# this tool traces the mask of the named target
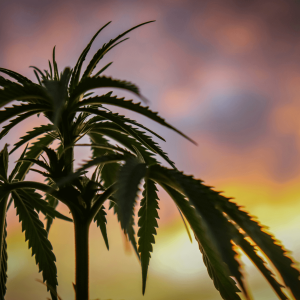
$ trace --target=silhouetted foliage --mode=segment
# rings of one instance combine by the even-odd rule
[[[188,223],[197,241],[210,277],[222,298],[227,300],[240,299],[236,282],[246,298],[250,299],[241,270],[241,266],[234,249],[237,245],[253,262],[269,282],[280,299],[289,299],[283,292],[283,287],[271,272],[257,250],[261,251],[269,258],[296,299],[300,299],[299,271],[295,268],[287,253],[272,236],[266,233],[258,223],[231,200],[202,182],[177,170],[174,163],[152,138],[151,134],[163,140],[159,135],[136,121],[107,109],[106,105],[111,105],[137,112],[193,141],[168,123],[156,113],[138,103],[113,96],[111,92],[98,96],[91,97],[91,90],[98,88],[119,88],[128,91],[145,100],[135,84],[101,75],[112,63],[105,66],[93,76],[92,73],[105,54],[122,41],[124,35],[150,21],[131,28],[102,46],[88,64],[81,77],[84,60],[95,38],[109,23],[102,27],[83,51],[73,69],[67,68],[59,72],[53,48],[53,57],[48,70],[43,71],[33,66],[38,84],[15,72],[0,67],[0,69],[9,79],[0,76],[0,123],[9,120],[0,133],[0,138],[4,137],[15,125],[32,116],[42,114],[48,119],[49,123],[32,129],[15,144],[10,153],[27,144],[12,172],[8,176],[8,144],[0,153],[0,300],[5,297],[7,276],[6,213],[13,202],[32,252],[53,299],[57,299],[57,272],[54,253],[47,234],[55,217],[74,223],[75,236],[76,282],[74,286],[77,300],[88,300],[88,232],[90,223],[94,221],[100,229],[108,250],[109,244],[106,228],[106,213],[104,203],[109,202],[109,209],[113,209],[124,233],[131,243],[141,263],[142,275],[142,293],[145,293],[148,269],[158,224],[160,199],[156,187],[161,186],[174,201],[184,221]],[[74,146],[91,147],[93,156],[79,168],[74,170]],[[46,179],[47,184],[24,180],[29,170],[37,172]],[[137,195],[142,188],[142,197],[138,214],[138,231],[136,236],[134,218]],[[72,220],[55,210],[59,201],[67,205],[72,214]],[[157,156],[162,157],[172,168],[167,168],[157,161]],[[90,144],[79,144],[80,139],[86,135],[90,138]],[[39,211],[47,218],[46,229],[38,216]],[[96,167],[91,177],[87,177],[87,168]],[[58,147],[54,149],[49,148],[54,141],[58,141]],[[18,105],[7,106],[16,100]],[[38,139],[28,147],[33,138]],[[46,193],[44,198],[39,192]]]

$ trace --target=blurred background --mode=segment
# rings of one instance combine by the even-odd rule
[[[161,134],[168,142],[160,144],[181,171],[199,178],[242,205],[285,245],[296,261],[300,261],[300,216],[300,116],[300,2],[295,0],[233,1],[225,0],[153,0],[149,1],[53,0],[0,0],[0,66],[16,71],[35,80],[30,64],[46,70],[55,44],[59,71],[66,66],[73,67],[83,49],[97,30],[109,21],[113,21],[94,42],[87,60],[105,43],[127,29],[145,21],[157,20],[130,33],[130,39],[109,52],[99,64],[98,70],[110,61],[114,62],[104,75],[134,82],[139,86],[143,95],[150,100],[150,109],[157,111],[170,123],[196,141],[196,146],[175,133],[137,115],[123,111]],[[90,299],[137,300],[221,299],[208,275],[196,242],[190,243],[176,208],[166,194],[161,192],[159,227],[149,270],[146,294],[142,296],[141,270],[137,259],[124,239],[115,216],[109,211],[107,225],[110,248],[107,252],[99,229],[93,224],[90,235]],[[11,207],[8,213],[8,289],[6,299],[46,299],[48,295],[44,286],[35,280],[41,278],[21,229],[15,210]],[[49,234],[57,259],[59,294],[64,300],[74,299],[72,284],[74,280],[74,241],[72,224],[56,220]],[[276,299],[276,295],[266,281],[245,257],[241,256],[249,286],[255,299]],[[1,149],[7,142],[12,146],[18,139],[33,127],[46,122],[40,117],[30,119],[0,141]],[[89,151],[81,147],[75,151],[79,161],[89,158]],[[140,101],[131,94],[116,90],[117,95]],[[10,170],[20,155],[19,151],[10,157]],[[27,179],[39,179],[35,174],[29,174]],[[59,211],[69,214],[64,206],[60,205]]]

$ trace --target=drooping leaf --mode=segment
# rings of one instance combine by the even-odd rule
[[[25,199],[30,202],[33,207],[38,213],[41,212],[46,216],[50,216],[52,219],[56,217],[56,218],[64,220],[69,222],[73,222],[73,220],[60,213],[51,206],[50,206],[46,200],[42,199],[42,196],[38,193],[33,190],[27,189],[25,190],[18,190],[18,193],[21,198]]]
[[[6,240],[7,234],[7,229],[6,231],[7,225],[6,221],[5,219],[4,230],[2,246],[2,252],[0,256],[1,257],[0,262],[0,300],[4,300],[7,288],[6,289],[7,275],[7,262],[8,258],[7,251],[7,244]]]
[[[20,137],[20,141],[14,144],[14,148],[10,151],[10,155],[11,154],[21,146],[26,143],[30,141],[32,139],[44,133],[53,131],[57,128],[51,124],[47,124],[49,125],[41,125],[38,127],[34,127],[33,130],[26,132],[27,134],[24,136]]]
[[[58,284],[57,279],[57,271],[55,263],[56,259],[52,251],[52,246],[50,242],[47,237],[47,233],[44,228],[43,223],[39,220],[38,215],[34,210],[33,206],[28,199],[21,196],[16,191],[12,191],[12,196],[14,200],[14,204],[18,215],[19,215],[19,221],[22,222],[22,231],[25,231],[25,241],[29,240],[28,241],[28,245],[32,250],[32,255],[35,255],[36,264],[38,265],[40,273],[42,270],[43,280],[49,285],[53,288],[55,292]],[[56,295],[50,291],[52,299],[57,299]],[[49,290],[48,286],[46,290]]]
[[[239,269],[239,262],[235,259],[236,254],[231,243],[232,238],[228,226],[229,225],[228,221],[224,216],[214,205],[210,200],[209,194],[203,193],[201,186],[192,178],[176,171],[171,170],[167,171],[168,175],[176,180],[178,184],[183,190],[185,194],[202,218],[208,228],[208,232],[220,254],[222,261],[225,262],[228,267],[230,276],[234,276],[240,285],[246,297],[248,298],[248,294],[243,281],[243,276]]]
[[[166,191],[171,197],[182,212],[185,217],[189,223],[195,235],[195,237],[198,242],[200,251],[202,252],[204,264],[206,265],[209,275],[213,281],[216,289],[220,292],[221,297],[226,300],[240,299],[239,295],[235,293],[239,291],[235,285],[234,281],[229,277],[229,273],[226,265],[222,261],[220,254],[214,246],[214,242],[211,241],[209,233],[205,230],[206,228],[202,220],[195,210],[184,197],[183,195],[162,182],[158,182]]]
[[[5,87],[14,86],[18,83],[9,80],[1,76],[0,77],[0,86]]]
[[[273,236],[265,232],[261,225],[254,220],[249,214],[241,210],[235,203],[224,197],[215,192],[215,196],[212,198],[215,202],[218,207],[222,210],[246,232],[249,236],[266,255],[279,272],[284,281],[285,285],[290,288],[293,294],[296,299],[300,299],[300,288],[299,271],[293,267],[294,263],[291,258],[288,257],[287,252]]]
[[[126,228],[123,228],[121,224],[121,216],[119,208],[117,204],[117,199],[112,197],[110,198],[113,200],[110,204],[109,209],[113,208],[114,212],[117,216],[118,222],[120,222],[121,228],[123,231],[126,238],[127,239],[128,239],[132,246],[138,259],[140,260],[140,256],[138,251],[136,238],[135,235],[135,231],[134,227],[135,225],[134,218],[135,214],[133,209],[132,211],[132,215],[130,217],[129,222]],[[135,206],[136,201],[135,201],[133,206]]]
[[[15,79],[20,83],[24,85],[24,84],[28,84],[33,82],[29,80],[29,79],[22,75],[18,73],[11,70],[6,69],[4,68],[0,68],[0,72],[4,73]]]
[[[140,91],[139,90],[137,86],[130,82],[113,79],[109,77],[101,76],[97,76],[99,77],[87,77],[81,80],[80,82],[75,88],[71,94],[71,101],[76,98],[90,90],[98,88],[119,88],[132,92],[138,96],[141,97]]]
[[[5,110],[1,110],[0,113],[0,123],[2,123],[17,115],[24,113],[35,112],[31,114],[31,115],[40,113],[49,109],[47,106],[39,104],[24,104],[20,105],[14,105],[11,107],[5,107]],[[1,95],[0,96],[0,102],[1,100]],[[1,93],[1,89],[0,92]]]
[[[288,300],[288,299],[281,289],[283,286],[277,282],[276,278],[275,277],[270,270],[266,267],[266,263],[265,262],[257,253],[255,246],[251,245],[238,230],[234,225],[230,224],[231,230],[232,230],[233,238],[234,242],[241,248],[257,267],[268,281],[275,291],[280,299],[283,300]]]
[[[103,120],[109,120],[119,125],[119,126],[123,125],[123,127],[127,125],[124,124],[129,123],[135,125],[146,130],[151,133],[155,136],[164,141],[165,141],[165,139],[161,137],[161,136],[150,129],[141,124],[134,120],[127,118],[124,116],[120,115],[117,113],[108,112],[100,111],[94,109],[88,108],[81,108],[78,110],[83,111],[84,111],[96,114],[103,117]],[[101,113],[103,112],[104,114]]]
[[[102,48],[98,50],[88,65],[82,77],[83,78],[89,77],[98,63],[101,58],[111,49],[115,46],[117,41],[119,40],[128,33],[133,30],[148,23],[155,22],[153,21],[148,21],[133,27],[126,31],[121,34],[114,39],[110,40],[107,44],[104,44]]]
[[[27,152],[25,158],[34,159],[38,159],[38,158],[43,151],[42,147],[44,146],[46,147],[50,145],[54,140],[53,136],[49,134],[46,134],[46,135],[38,139],[38,141],[32,144],[32,145]],[[21,165],[17,174],[15,177],[16,180],[22,181],[32,165],[32,163],[30,162],[26,162],[24,161]]]
[[[123,132],[117,132],[113,130],[102,129],[100,131],[94,130],[97,132],[95,132],[92,128],[88,135],[94,134],[100,136],[102,135],[96,133],[101,133],[104,135],[112,139],[121,144],[131,151],[136,153],[135,148],[141,153],[147,165],[151,165],[158,162],[157,161],[154,157],[154,153],[149,151],[148,149],[144,147],[141,143],[127,134]]]
[[[29,163],[35,164],[46,170],[47,170],[50,174],[51,170],[50,166],[43,161],[36,159],[27,158],[23,158],[22,161],[27,162],[31,162]],[[37,171],[41,172],[41,174],[44,174],[40,171],[38,170],[34,170]]]
[[[101,96],[85,99],[81,101],[77,104],[77,107],[82,107],[87,105],[102,104],[107,104],[116,106],[130,110],[138,113],[143,115],[160,124],[168,128],[173,130],[181,135],[195,144],[197,144],[196,143],[184,134],[169,124],[155,112],[151,111],[148,106],[146,107],[142,106],[140,102],[138,103],[134,103],[133,100],[124,100],[124,98],[117,98],[117,96],[112,97],[110,96],[105,95]]]
[[[138,140],[141,143],[147,148],[155,153],[156,153],[166,160],[173,168],[176,168],[174,163],[170,160],[165,152],[161,150],[157,143],[156,143],[148,136],[143,132],[127,124],[124,123],[127,122],[127,117],[125,121],[117,114],[108,113],[103,111],[96,111],[92,113],[94,113],[107,119],[113,122],[121,128],[123,132],[127,133]],[[97,132],[98,129],[101,133],[101,122],[98,127],[95,125],[93,129],[91,131]],[[105,123],[104,127],[107,127],[104,129],[109,129],[109,128]],[[83,109],[83,108],[80,110],[89,111],[89,109]],[[111,125],[110,128],[112,128]]]
[[[108,214],[106,214],[104,206],[102,205],[100,209],[94,218],[94,222],[96,222],[98,227],[100,227],[101,232],[106,246],[107,248],[108,251],[109,249],[109,245],[107,236],[106,223],[107,225],[106,215]]]
[[[117,189],[116,196],[118,204],[118,208],[120,213],[121,228],[126,229],[131,217],[133,213],[134,206],[138,191],[139,190],[138,185],[145,175],[146,171],[146,165],[140,162],[135,158],[129,158],[125,163],[120,169],[117,180]]]
[[[83,51],[80,56],[74,68],[74,71],[71,78],[70,85],[70,90],[72,91],[74,87],[78,84],[80,76],[82,65],[86,57],[86,56],[90,49],[92,45],[92,44],[101,31],[112,22],[107,22],[103,27],[98,30],[89,43]]]
[[[139,238],[138,243],[138,252],[140,253],[142,272],[142,277],[143,285],[142,289],[143,295],[145,292],[146,284],[148,268],[151,256],[151,252],[153,251],[152,243],[153,245],[155,242],[154,235],[156,235],[156,228],[158,227],[157,220],[155,220],[159,218],[157,209],[159,209],[158,202],[157,190],[154,182],[146,177],[144,185],[143,197],[140,204],[140,209],[138,213],[139,219],[138,224],[139,228],[138,235]]]
[[[3,129],[0,133],[0,139],[1,139],[14,127],[19,123],[31,116],[37,113],[35,112],[37,111],[32,111],[25,113],[21,114],[17,117],[14,119],[9,121],[10,123],[4,126],[3,125]]]
[[[0,151],[0,178],[1,180],[1,176],[5,181],[7,179],[8,163],[8,144],[5,144],[4,148]]]
[[[298,298],[300,290],[299,277],[299,271],[293,267],[293,261],[287,256],[287,252],[281,246],[272,236],[265,232],[259,224],[253,220],[253,218],[239,208],[236,204],[209,187],[204,185],[201,181],[195,180],[190,176],[185,179],[189,181],[194,181],[195,185],[198,185],[199,193],[205,198],[209,198],[212,203],[214,203],[215,207],[226,213],[230,219],[237,223],[249,236],[266,255],[277,269],[282,277],[285,283],[291,290],[296,299]],[[168,175],[161,178],[165,183],[170,184],[168,177],[172,176],[168,173]]]
[[[0,89],[0,107],[2,107],[14,100],[24,101],[31,102],[35,102],[41,100],[42,100],[47,103],[49,103],[49,99],[46,92],[44,88],[39,85],[30,83],[32,84],[27,84],[23,86],[17,84],[12,87],[10,86],[3,88],[5,89]]]
[[[19,170],[20,167],[22,163],[22,159],[23,159],[28,148],[28,144],[27,144],[22,153],[18,161],[15,165],[9,177],[9,182],[13,182],[12,181]]]

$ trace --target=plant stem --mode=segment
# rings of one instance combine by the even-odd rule
[[[80,217],[77,212],[72,212],[74,220],[75,238],[75,289],[76,293],[75,300],[89,300],[89,228],[90,222],[88,222],[87,218]]]
[[[4,243],[4,234],[5,230],[6,214],[6,208],[8,199],[8,195],[1,200],[0,205],[0,262],[2,262],[2,250]]]

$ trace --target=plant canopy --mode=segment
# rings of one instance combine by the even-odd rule
[[[175,164],[154,140],[153,136],[163,140],[161,136],[137,121],[110,110],[106,105],[115,106],[138,113],[174,131],[193,142],[190,138],[172,126],[148,107],[136,102],[115,96],[111,92],[95,96],[91,90],[103,88],[122,89],[145,101],[139,89],[135,84],[102,75],[111,63],[97,70],[98,64],[107,53],[117,45],[126,40],[125,35],[150,21],[131,28],[102,46],[95,54],[84,69],[84,61],[96,37],[109,23],[98,30],[81,54],[75,66],[59,71],[55,56],[55,46],[48,71],[33,67],[37,83],[11,70],[0,68],[4,77],[0,76],[0,124],[5,123],[0,134],[0,140],[18,124],[34,115],[43,115],[48,120],[46,124],[34,128],[21,137],[9,152],[7,144],[3,146],[0,157],[0,300],[5,297],[7,276],[6,214],[12,202],[15,207],[29,246],[53,300],[57,298],[57,275],[56,260],[48,234],[54,219],[58,218],[74,223],[76,268],[74,289],[77,300],[89,300],[89,280],[88,235],[91,222],[95,222],[100,229],[105,245],[109,250],[109,241],[106,229],[106,209],[112,209],[117,217],[123,232],[130,242],[140,262],[142,274],[142,293],[145,293],[148,269],[158,224],[160,200],[157,192],[159,186],[167,192],[178,209],[188,231],[192,231],[199,246],[207,271],[222,299],[232,300],[240,298],[240,291],[250,300],[235,248],[240,248],[253,262],[271,285],[279,299],[288,299],[283,288],[288,287],[295,299],[300,299],[299,272],[287,252],[274,237],[264,231],[262,226],[234,202],[203,182],[178,170]],[[78,168],[74,169],[74,147],[90,147],[93,156]],[[23,151],[12,172],[8,174],[9,155],[21,147]],[[258,253],[258,249],[268,258],[282,278],[284,286],[275,277],[262,257]],[[40,173],[47,183],[24,180],[29,170]],[[72,218],[66,217],[55,209],[60,201],[71,210]],[[141,190],[142,196],[138,211],[138,231],[134,221],[138,195]],[[37,213],[42,213],[46,218],[45,227]],[[79,143],[85,135],[89,138],[90,143]],[[170,166],[165,166],[158,161],[159,156]],[[94,167],[91,177],[86,173]]]

